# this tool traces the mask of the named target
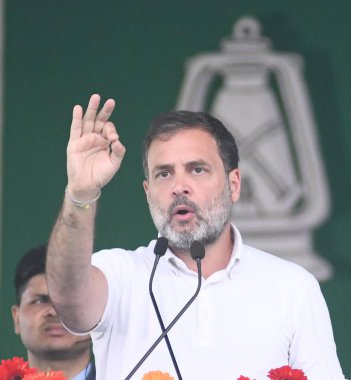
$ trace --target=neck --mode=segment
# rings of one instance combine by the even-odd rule
[[[28,360],[30,368],[36,368],[41,371],[46,371],[50,370],[59,371],[63,371],[68,380],[71,380],[88,366],[90,359],[90,352],[88,351],[79,357],[74,357],[69,359],[59,360],[54,360],[41,358],[31,352],[28,352]]]
[[[215,242],[205,247],[206,254],[202,262],[202,274],[205,279],[209,277],[214,273],[218,271],[222,270],[226,268],[230,260],[233,248],[234,243],[231,231],[231,227],[230,223],[228,223],[219,237]],[[197,273],[197,269],[196,262],[192,258],[189,251],[179,250],[172,248],[172,252],[186,264],[188,268]]]

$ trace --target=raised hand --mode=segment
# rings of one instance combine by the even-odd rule
[[[91,97],[86,111],[83,118],[83,110],[81,106],[77,105],[74,107],[69,142],[67,148],[67,164],[68,186],[69,193],[74,197],[83,201],[94,198],[104,185],[108,183],[119,169],[125,153],[125,148],[120,141],[115,126],[109,119],[115,107],[115,103],[113,99],[107,100],[99,112],[100,96],[94,93]]]

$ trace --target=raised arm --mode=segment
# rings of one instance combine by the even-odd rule
[[[91,96],[84,118],[82,107],[78,105],[74,107],[69,142],[67,148],[67,169],[68,183],[62,209],[52,232],[48,247],[46,272],[50,296],[63,322],[70,328],[76,331],[87,331],[96,325],[101,318],[107,301],[107,284],[104,275],[95,267],[91,266],[91,258],[93,247],[94,228],[96,209],[96,202],[91,202],[99,195],[101,190],[112,178],[118,170],[126,150],[120,141],[114,125],[109,119],[115,105],[112,99],[107,100],[98,113],[100,98],[97,94]]]

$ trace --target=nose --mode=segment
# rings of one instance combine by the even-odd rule
[[[174,180],[172,189],[173,195],[178,196],[185,195],[189,195],[191,192],[191,188],[189,182],[186,177],[187,176],[182,174],[182,175],[179,174],[174,176]]]
[[[52,303],[50,302],[48,302],[46,306],[47,306],[46,311],[46,315],[50,317],[56,318],[57,317],[57,313]]]

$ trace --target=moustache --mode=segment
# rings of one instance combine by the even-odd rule
[[[174,212],[175,208],[181,205],[187,206],[193,210],[197,217],[201,219],[200,210],[200,208],[194,202],[190,201],[187,197],[183,196],[179,196],[181,197],[176,198],[169,207],[168,210],[168,215],[169,219],[171,219]]]

